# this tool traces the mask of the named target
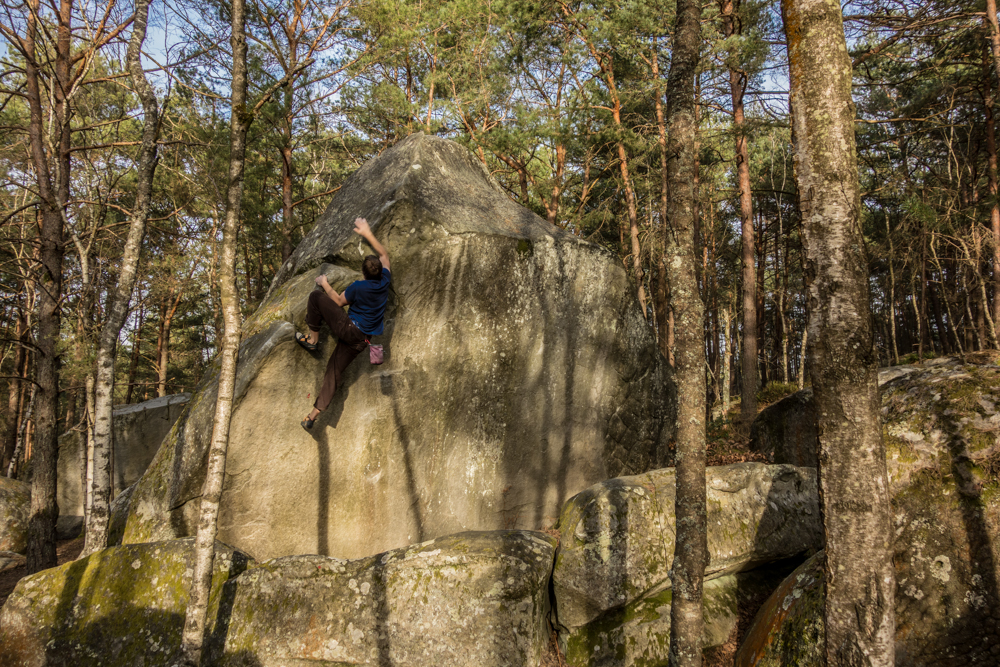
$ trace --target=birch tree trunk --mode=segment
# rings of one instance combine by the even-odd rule
[[[847,51],[840,4],[834,0],[781,0],[788,47],[795,167],[803,224],[806,273],[813,278],[808,287],[809,369],[815,400],[820,447],[819,458],[820,501],[826,540],[825,650],[828,667],[891,667],[894,663],[894,573],[891,546],[892,534],[884,449],[881,436],[876,361],[868,285],[868,266],[859,224],[860,204],[851,85],[852,70]]]
[[[159,109],[155,92],[143,72],[140,54],[146,35],[149,0],[136,0],[132,30],[126,55],[126,63],[133,88],[142,102],[144,116],[142,140],[138,157],[135,204],[130,216],[129,229],[121,262],[118,283],[113,292],[100,335],[96,359],[96,379],[94,391],[94,424],[92,476],[84,547],[81,556],[85,556],[107,547],[109,511],[112,493],[112,417],[114,382],[114,368],[118,339],[126,318],[137,275],[137,269],[150,205],[157,158],[157,140],[159,132]]]
[[[232,25],[231,44],[233,59],[230,140],[231,146],[226,208],[219,267],[219,284],[224,330],[217,400],[206,475],[202,491],[199,520],[193,555],[193,573],[182,639],[183,658],[187,666],[199,667],[201,659],[213,565],[218,513],[223,487],[241,332],[241,317],[236,279],[237,239],[241,209],[247,134],[254,113],[247,109],[247,48],[245,30],[245,0],[234,0],[232,4]]]
[[[675,378],[678,396],[675,515],[676,519],[676,544],[671,576],[673,595],[671,609],[670,665],[676,667],[696,667],[701,665],[701,641],[703,630],[702,596],[704,571],[707,557],[705,459],[705,409],[706,395],[704,329],[704,306],[699,293],[695,231],[695,138],[698,131],[695,110],[695,76],[699,60],[701,4],[696,0],[678,0],[674,44],[667,86],[668,168],[669,209],[666,248],[671,289],[671,305],[676,321]]]

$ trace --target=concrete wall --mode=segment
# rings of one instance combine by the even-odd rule
[[[113,497],[139,479],[154,456],[160,444],[189,401],[190,394],[185,393],[161,397],[140,403],[118,407],[113,411],[114,435],[114,454]],[[61,516],[83,516],[83,485],[85,448],[83,434],[78,432],[72,432],[60,437],[59,445],[57,499]]]

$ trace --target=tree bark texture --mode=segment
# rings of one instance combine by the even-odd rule
[[[868,268],[859,221],[860,200],[851,91],[852,71],[847,51],[840,4],[834,0],[782,0],[782,10],[788,46],[795,166],[803,224],[809,312],[809,371],[815,398],[820,446],[819,463],[820,500],[826,540],[826,589],[825,612],[826,657],[829,667],[891,667],[894,663],[894,572],[891,557],[892,532],[884,451],[881,435],[873,329],[869,303]]]
[[[704,331],[704,306],[699,293],[695,231],[695,192],[694,188],[696,123],[694,81],[699,59],[701,6],[697,0],[678,0],[674,44],[667,86],[669,223],[665,243],[671,289],[671,305],[675,319],[675,380],[677,384],[678,408],[676,443],[676,545],[671,577],[673,590],[669,663],[675,667],[696,667],[701,665],[701,641],[703,630],[702,596],[704,571],[707,557],[705,463],[705,403],[706,393]]]
[[[70,20],[72,5],[69,0],[62,0],[58,8],[54,60],[52,146],[57,154],[47,155],[41,92],[42,75],[36,64],[36,40],[39,29],[37,22],[39,3],[34,0],[29,3],[29,13],[22,48],[26,56],[26,95],[29,107],[29,143],[41,209],[38,330],[36,370],[38,387],[35,428],[36,432],[32,454],[32,485],[27,552],[27,571],[33,573],[56,565],[55,525],[58,514],[56,499],[59,371],[58,345],[61,325],[60,300],[62,291],[63,229],[62,209],[69,197],[70,142],[69,111],[66,95],[70,89]],[[55,179],[50,170],[50,157],[56,169]]]
[[[200,666],[214,557],[214,546],[217,529],[218,512],[223,488],[241,331],[241,316],[236,276],[237,243],[243,187],[247,133],[254,114],[247,107],[247,47],[245,29],[245,0],[235,0],[232,4],[232,26],[231,43],[233,58],[230,140],[231,146],[226,210],[219,266],[219,286],[224,325],[221,365],[213,430],[200,506],[199,520],[193,555],[193,573],[182,639],[182,648],[186,665]]]
[[[120,266],[118,283],[111,294],[97,349],[94,407],[93,475],[90,506],[87,515],[86,538],[82,555],[85,556],[107,547],[107,535],[110,503],[112,494],[112,416],[114,385],[114,365],[119,335],[124,324],[136,280],[138,264],[150,205],[157,158],[157,141],[159,130],[159,109],[155,92],[143,73],[140,52],[146,36],[149,0],[136,0],[132,31],[126,55],[126,62],[133,88],[142,102],[144,117],[142,140],[138,157],[135,204],[130,216],[129,229]]]

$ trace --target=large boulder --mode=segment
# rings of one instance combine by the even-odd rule
[[[113,410],[113,496],[138,481],[155,455],[161,443],[190,399],[190,394],[184,393],[160,397],[132,405],[119,406]],[[85,448],[83,434],[77,431],[71,431],[59,438],[57,489],[57,500],[60,510],[60,516],[82,516],[84,511],[84,493]]]
[[[27,547],[28,523],[30,512],[30,496],[31,488],[29,484],[9,478],[0,476],[0,551],[5,551],[17,553],[24,553]]]
[[[240,576],[234,584],[232,613],[224,646],[213,647],[211,663],[225,666],[350,665],[463,667],[467,665],[537,667],[548,638],[546,618],[549,610],[548,584],[556,540],[542,533],[523,531],[466,532],[359,560],[347,561],[321,556],[293,556],[272,560]]]
[[[266,300],[244,326],[219,537],[261,559],[303,553],[359,557],[466,529],[544,528],[553,525],[566,498],[600,480],[665,465],[675,412],[672,380],[620,262],[608,252],[552,226],[510,200],[471,153],[453,142],[415,134],[362,167],[344,183],[331,205],[276,276]],[[391,256],[393,281],[384,337],[386,364],[372,367],[364,354],[347,369],[344,386],[310,433],[298,426],[314,398],[334,342],[323,334],[320,355],[310,355],[292,342],[295,329],[304,330],[304,312],[317,272],[324,272],[338,291],[355,279],[366,249],[352,230],[354,217],[365,216]],[[193,534],[210,438],[217,382],[210,372],[132,495],[124,542],[139,542]]]
[[[192,539],[116,547],[97,552],[85,558],[23,578],[0,611],[0,661],[6,667],[169,667],[179,663],[181,639],[191,578]],[[224,584],[252,564],[246,555],[217,542],[208,615],[208,636],[218,642],[217,635],[227,632],[232,597],[224,593]]]
[[[992,665],[1000,663],[1000,429],[1000,366],[966,363],[952,358],[898,379],[882,388],[882,413],[894,526],[893,561],[896,566],[896,649],[898,665]],[[769,604],[754,623],[757,627],[740,650],[752,664],[817,666],[800,656],[792,660],[780,646],[803,639],[800,632],[819,626],[822,639],[822,594],[814,604],[811,591],[822,585],[822,576],[808,588],[799,583],[801,603],[794,606]],[[763,655],[769,662],[754,662]]]
[[[559,523],[561,538],[553,574],[553,587],[560,637],[573,664],[605,665],[612,655],[623,664],[657,664],[665,658],[669,637],[670,570],[673,563],[675,470],[665,468],[640,475],[607,480],[573,497],[566,505]],[[709,468],[706,474],[709,560],[705,577],[712,579],[822,549],[822,529],[819,514],[815,470],[784,465],[743,463]],[[713,596],[725,600],[736,579],[712,589],[705,608],[718,605]]]

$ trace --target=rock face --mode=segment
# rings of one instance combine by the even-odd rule
[[[882,391],[882,416],[895,531],[897,660],[898,665],[996,665],[1000,659],[1000,443],[1000,367],[947,360],[887,384]],[[807,665],[820,663],[785,661],[780,651],[767,648],[781,643],[781,637],[822,622],[822,601],[817,605],[805,604],[781,614],[764,614],[754,622],[763,628],[740,651],[772,656],[774,665]]]
[[[28,522],[30,511],[30,485],[26,483],[5,477],[0,477],[0,551],[5,551],[23,554],[27,546],[28,528]]]
[[[113,412],[114,462],[114,495],[138,481],[155,455],[162,441],[190,399],[190,394],[175,394],[117,408]],[[59,439],[57,498],[61,516],[82,516],[84,512],[83,481],[85,449],[82,434],[73,430]]]
[[[545,534],[527,531],[466,532],[351,562],[325,556],[289,556],[257,565],[244,554],[218,543],[203,665],[235,667],[276,667],[290,665],[368,665],[386,667],[492,665],[512,667],[537,667],[548,639],[549,583],[556,541]],[[0,662],[6,667],[67,666],[162,667],[177,664],[191,573],[189,561],[193,539],[115,547],[23,579],[0,613]]]
[[[750,427],[750,449],[766,454],[769,462],[807,467],[817,467],[818,440],[812,390],[808,387],[788,396],[762,410]],[[878,383],[881,388],[893,381],[919,371],[920,367],[912,365],[902,365],[878,369]],[[925,365],[932,366],[957,360],[950,358],[928,361]]]
[[[347,180],[321,219],[277,275],[264,303],[245,325],[218,538],[262,559],[300,553],[358,557],[469,529],[536,528],[553,525],[566,498],[600,480],[663,466],[675,411],[672,381],[619,262],[604,250],[563,232],[510,201],[470,153],[452,142],[415,134],[370,162]],[[334,341],[322,334],[320,355],[309,355],[292,341],[295,329],[303,330],[306,301],[321,270],[339,291],[357,277],[364,250],[352,230],[356,216],[365,216],[391,256],[393,281],[384,337],[386,364],[372,367],[363,353],[346,371],[345,385],[309,433],[298,427],[314,398]],[[193,534],[209,439],[216,384],[208,377],[164,443],[132,497],[124,542],[139,542]]]
[[[573,664],[617,664],[656,665],[665,659],[669,641],[669,576],[674,550],[674,469],[662,469],[636,476],[607,480],[581,493],[568,502],[559,521],[561,539],[552,579],[560,637]],[[705,576],[711,579],[822,548],[822,531],[819,514],[815,470],[790,466],[745,463],[707,469],[709,546],[710,561]],[[712,594],[726,600],[726,585],[720,585]],[[705,608],[722,604],[709,598]],[[607,662],[613,656],[622,663]]]
[[[498,531],[460,534],[358,560],[347,561],[321,556],[292,556],[273,560],[245,573],[235,582],[233,612],[222,656],[215,647],[215,664],[235,667],[249,664],[267,667],[290,665],[366,665],[399,667],[489,665],[516,667],[536,667],[547,640],[548,582],[556,541],[544,534],[525,531]]]
[[[102,550],[88,557],[23,578],[0,611],[0,656],[5,667],[166,667],[177,664],[191,575],[189,559],[194,539],[118,547]],[[208,636],[226,632],[232,599],[224,592],[223,584],[251,564],[245,555],[217,542],[208,621]]]

